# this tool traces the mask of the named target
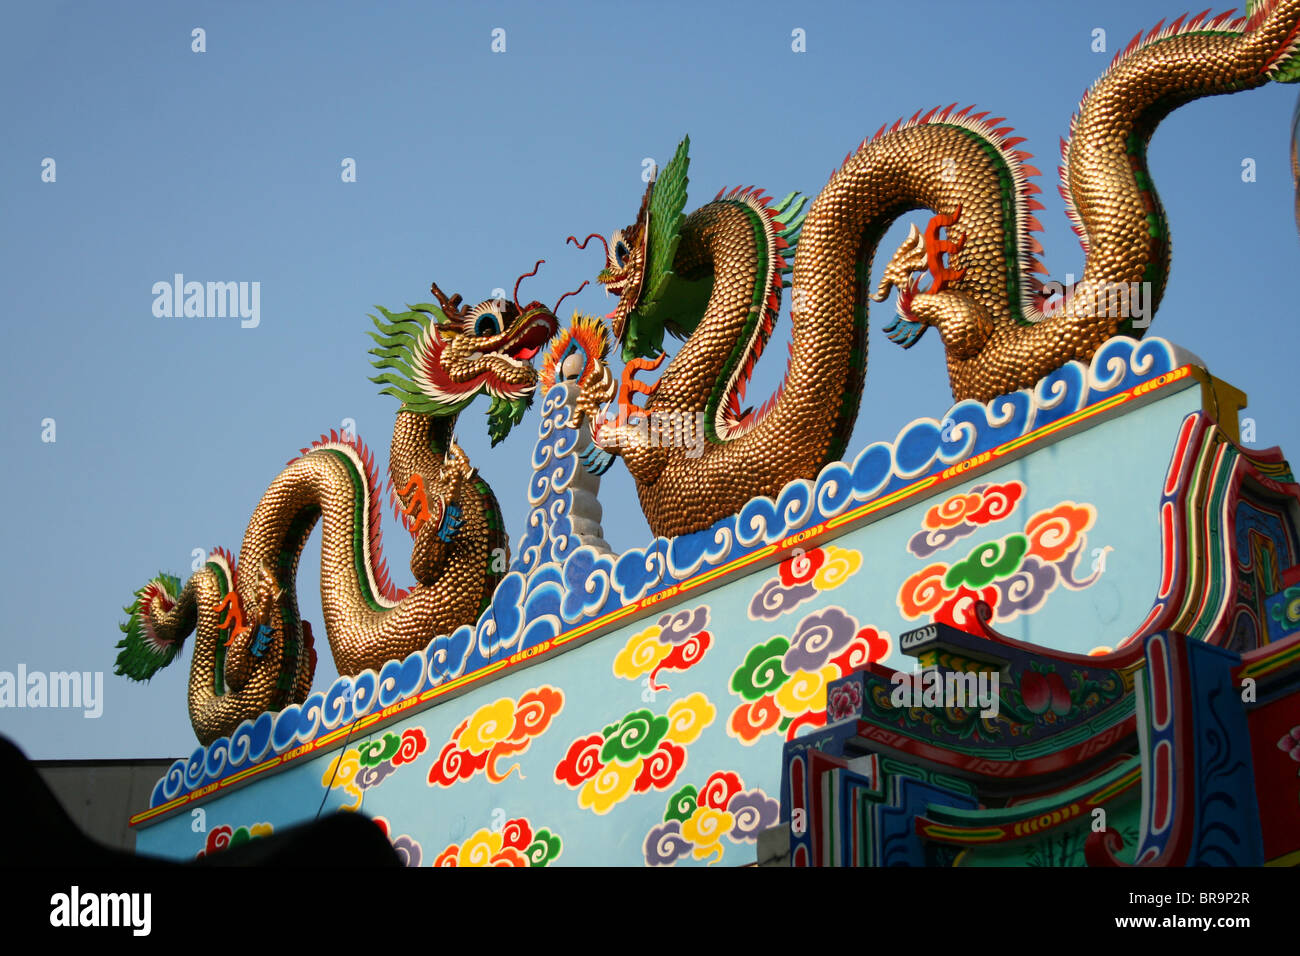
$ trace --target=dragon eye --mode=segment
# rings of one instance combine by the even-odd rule
[[[488,337],[500,334],[503,323],[499,314],[490,308],[486,309],[473,318],[473,334],[477,337]]]
[[[624,268],[630,257],[630,248],[625,238],[625,230],[619,229],[612,234],[608,242],[609,258],[613,265],[619,268]]]

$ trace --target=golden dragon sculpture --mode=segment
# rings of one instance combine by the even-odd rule
[[[1081,282],[1068,289],[1042,285],[1034,167],[1002,119],[950,105],[883,128],[846,158],[804,215],[794,193],[777,204],[755,189],[733,190],[685,216],[687,140],[647,189],[635,224],[611,236],[599,280],[620,299],[610,318],[628,364],[620,389],[608,373],[588,376],[576,415],[594,420],[589,462],[598,471],[620,455],[634,478],[652,532],[668,536],[704,529],[759,494],[774,497],[792,479],[814,479],[825,464],[842,457],[857,416],[867,361],[867,292],[871,262],[883,233],[899,216],[919,208],[933,213],[927,227],[913,231],[887,264],[873,299],[898,289],[898,316],[885,330],[892,340],[908,348],[931,326],[942,336],[953,398],[985,400],[1033,384],[1069,360],[1087,360],[1116,333],[1140,336],[1164,293],[1170,258],[1167,222],[1146,166],[1147,145],[1158,123],[1175,108],[1198,98],[1300,79],[1300,0],[1252,3],[1246,17],[1183,17],[1138,36],[1086,93],[1062,146],[1062,195],[1088,258]],[[792,350],[784,383],[758,411],[740,409],[746,383],[777,318],[785,276],[791,273]],[[632,376],[662,361],[663,330],[686,340],[653,387]],[[612,423],[601,412],[617,394],[621,415]],[[707,443],[681,441],[697,422]],[[648,395],[644,409],[631,404],[636,392]]]
[[[374,318],[376,382],[402,401],[392,436],[389,467],[392,501],[414,541],[410,565],[416,584],[409,591],[393,588],[382,556],[379,485],[373,456],[355,436],[331,434],[305,449],[272,481],[247,525],[238,562],[219,548],[181,589],[177,578],[162,573],[135,593],[115,672],[142,681],[173,660],[190,632],[197,632],[187,694],[194,733],[204,745],[233,732],[240,722],[306,699],[314,676],[315,658],[311,629],[298,613],[295,582],[300,553],[318,518],[322,519],[321,601],[328,639],[339,674],[354,675],[424,647],[435,637],[476,621],[508,567],[508,542],[498,502],[453,438],[457,415],[479,394],[490,395],[489,430],[494,446],[518,423],[532,399],[538,377],[530,362],[557,330],[553,310],[536,301],[521,307],[517,301],[489,300],[469,308],[432,285],[437,302]]]

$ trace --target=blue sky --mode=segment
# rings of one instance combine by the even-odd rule
[[[549,260],[520,296],[552,301],[598,271],[600,256],[564,245],[565,236],[627,226],[640,203],[642,159],[666,160],[683,134],[691,135],[691,210],[728,184],[815,194],[847,152],[882,123],[955,100],[993,109],[1025,136],[1043,174],[1045,263],[1055,278],[1082,273],[1083,258],[1055,194],[1057,146],[1080,95],[1133,34],[1184,11],[1165,2],[974,3],[917,1],[907,4],[492,3],[472,4],[8,4],[0,29],[3,135],[0,157],[0,251],[6,298],[0,498],[5,507],[0,670],[104,672],[103,716],[91,720],[74,710],[0,710],[0,729],[36,758],[187,755],[195,745],[184,702],[190,652],[146,686],[111,675],[124,603],[158,569],[188,577],[194,548],[238,547],[248,518],[268,483],[299,448],[349,417],[385,466],[396,403],[370,383],[368,311],[426,300],[431,280],[474,301],[506,288],[539,257]],[[1152,331],[1200,354],[1214,373],[1249,392],[1258,445],[1300,449],[1292,392],[1297,241],[1287,147],[1296,89],[1278,86],[1190,104],[1161,124],[1149,161],[1172,225],[1173,277]],[[852,452],[922,416],[940,417],[951,401],[937,335],[904,353],[879,334],[894,306],[873,307],[870,365]],[[536,412],[489,452],[482,401],[462,415],[458,434],[501,502],[512,536],[519,534]],[[178,273],[191,280],[260,282],[260,325],[242,329],[238,319],[156,318],[152,286]],[[617,464],[603,487],[607,537],[619,550],[648,540],[629,477]],[[304,617],[319,623],[319,531],[305,550],[298,588]],[[758,404],[782,375],[786,351],[780,337],[761,363],[748,399]],[[398,584],[409,584],[409,540],[386,514],[387,553]],[[605,296],[591,288],[564,306],[608,312]],[[318,689],[336,676],[327,652],[315,674]],[[886,257],[906,232],[903,222],[881,244]],[[206,30],[206,53],[191,51],[193,28]],[[341,182],[343,159],[356,160],[356,183]],[[1094,29],[1106,30],[1107,53],[1092,52]],[[794,29],[806,31],[806,53],[791,50]],[[55,420],[55,442],[42,442],[43,420]],[[495,28],[505,30],[505,52],[491,51]],[[55,160],[55,182],[41,181],[46,157]],[[1254,159],[1255,181],[1242,181],[1244,159]]]

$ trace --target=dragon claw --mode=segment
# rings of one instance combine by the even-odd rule
[[[586,470],[597,477],[604,474],[612,465],[615,456],[594,443],[590,443],[579,453],[579,458]]]
[[[885,326],[883,330],[889,339],[904,348],[910,348],[921,338],[928,326],[923,323],[908,320],[899,315],[895,315],[894,319],[889,325]]]
[[[437,533],[440,540],[444,542],[449,542],[463,524],[464,520],[460,506],[454,502],[448,502],[445,507],[442,522]]]
[[[267,624],[261,624],[258,627],[250,652],[254,658],[261,658],[269,647],[273,632],[271,627]]]

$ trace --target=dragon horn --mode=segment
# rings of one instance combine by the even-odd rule
[[[448,298],[434,281],[431,285],[431,292],[436,298],[448,318],[462,318],[469,313],[469,308],[461,305],[462,297],[458,294]]]
[[[524,278],[531,277],[536,275],[540,267],[546,260],[542,259],[537,261],[531,271],[522,275],[517,279],[512,294],[512,298],[517,309],[522,310],[518,302],[517,295],[519,287]]]
[[[559,306],[565,298],[576,295],[590,283],[585,280],[577,289],[562,295],[556,303],[554,308],[551,310],[553,315],[558,315]]]
[[[577,241],[576,237],[571,235],[566,240],[566,244],[571,241],[579,250],[584,250],[592,238],[596,238],[601,242],[605,249],[606,258],[608,261],[609,255],[608,244],[604,237],[597,233],[592,233],[580,243]]]

